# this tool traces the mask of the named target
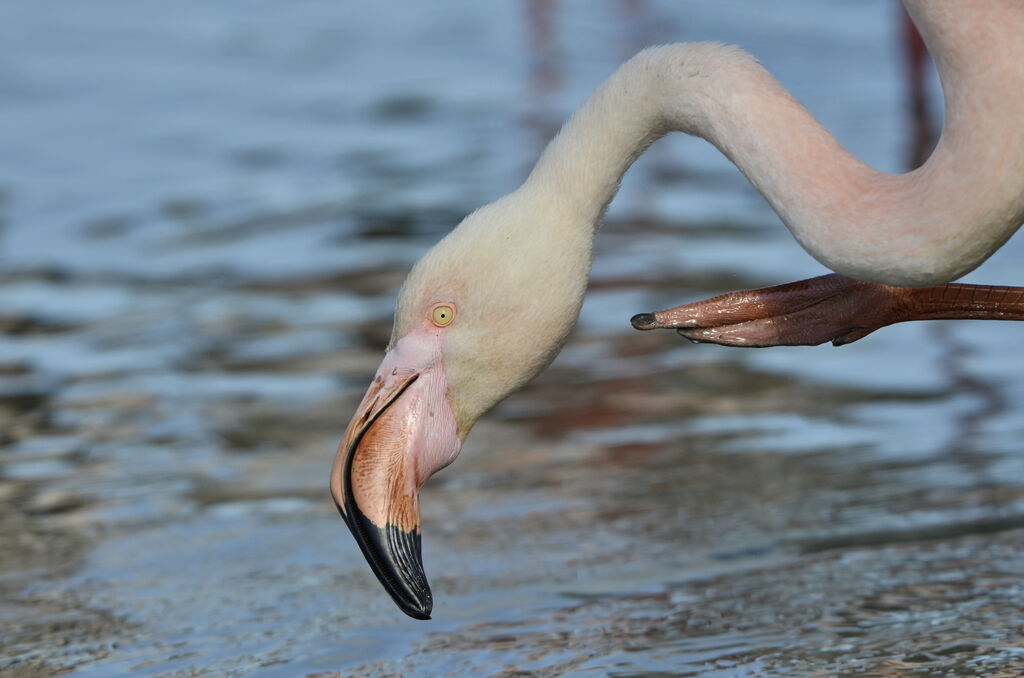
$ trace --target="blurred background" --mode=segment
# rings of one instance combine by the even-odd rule
[[[0,668],[6,676],[440,675],[750,676],[907,675],[911,671],[1018,676],[1021,668],[1024,471],[1020,326],[1014,323],[914,323],[888,328],[852,346],[742,350],[690,345],[675,335],[633,332],[629,316],[740,288],[779,284],[825,272],[795,242],[741,175],[708,144],[678,135],[658,141],[629,173],[598,237],[594,275],[578,328],[553,367],[478,424],[457,463],[429,482],[423,494],[424,558],[436,597],[433,622],[405,619],[375,581],[328,496],[327,481],[337,442],[383,353],[398,285],[413,262],[468,212],[516,187],[562,121],[616,66],[645,45],[715,39],[751,50],[855,154],[879,169],[900,173],[913,164],[941,124],[941,96],[931,67],[910,78],[902,10],[892,0],[736,2],[534,0],[414,2],[36,2],[0,5]],[[1019,236],[966,280],[1021,285]]]

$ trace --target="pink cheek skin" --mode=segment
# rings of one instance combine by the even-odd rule
[[[447,397],[447,384],[442,368],[438,367],[428,374],[422,375],[415,386],[420,386],[415,395],[416,399],[408,411],[409,425],[407,429],[415,432],[406,461],[410,466],[405,476],[410,484],[406,491],[415,495],[430,476],[453,461],[459,453],[461,442],[456,433],[456,420]]]
[[[404,430],[413,432],[406,460],[406,493],[414,497],[429,477],[452,462],[460,451],[461,441],[457,433],[457,423],[448,396],[448,385],[442,362],[441,347],[443,330],[425,322],[423,327],[413,331],[400,340],[393,351],[396,361],[406,365],[421,365],[418,379],[402,397]]]

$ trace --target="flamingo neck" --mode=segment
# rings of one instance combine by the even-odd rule
[[[1024,219],[1024,125],[1024,42],[1018,39],[1017,28],[1024,24],[1024,6],[1011,3],[947,3],[907,0],[907,6],[936,58],[945,93],[948,120],[938,146],[924,166],[905,175],[892,175],[877,171],[855,158],[751,56],[736,48],[706,43],[673,45],[641,51],[601,85],[548,146],[521,190],[543,200],[546,208],[566,217],[555,220],[592,233],[617,190],[623,174],[653,141],[673,130],[703,137],[723,152],[765,197],[803,247],[826,266],[849,277],[900,285],[928,285],[953,279],[975,267],[1007,240]]]

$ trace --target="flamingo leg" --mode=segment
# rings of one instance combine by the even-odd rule
[[[836,346],[851,343],[882,327],[898,322],[933,319],[979,319],[1024,320],[1024,288],[953,283],[925,288],[896,287],[859,281],[833,274],[773,287],[735,292],[665,310],[634,316],[631,321],[637,330],[675,329],[680,335],[697,342],[746,347],[761,347],[781,345],[815,345],[830,341]]]

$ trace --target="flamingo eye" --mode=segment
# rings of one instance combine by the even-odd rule
[[[433,306],[430,311],[430,317],[432,322],[439,327],[444,327],[450,324],[453,320],[455,316],[455,310],[454,305],[447,303],[440,303]]]

